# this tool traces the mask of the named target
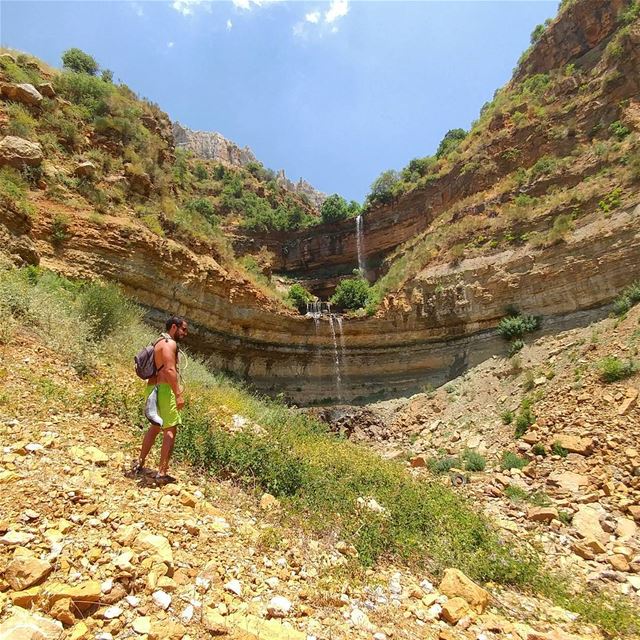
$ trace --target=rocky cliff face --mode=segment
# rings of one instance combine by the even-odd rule
[[[223,137],[220,133],[212,132],[193,131],[174,121],[173,126],[173,135],[176,147],[180,147],[188,149],[198,157],[222,163],[227,165],[241,167],[251,162],[256,162],[256,158],[251,150],[247,147],[240,148],[239,146]]]

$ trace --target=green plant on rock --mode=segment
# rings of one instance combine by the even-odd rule
[[[34,209],[27,199],[28,186],[22,175],[15,169],[8,167],[2,167],[0,170],[0,205],[23,216],[28,217],[34,215]]]
[[[349,279],[341,280],[337,286],[334,294],[330,299],[331,304],[341,309],[348,310],[355,310],[366,307],[369,300],[370,286],[368,282],[362,277],[356,277]]]
[[[611,192],[598,202],[598,206],[605,215],[606,216],[616,209],[621,205],[621,197],[622,193],[621,189],[618,187],[611,191]]]
[[[448,456],[440,458],[433,458],[428,460],[427,465],[430,471],[435,474],[441,474],[448,473],[453,468],[460,468],[462,465],[461,461],[458,457]]]
[[[323,203],[320,210],[322,222],[327,223],[337,222],[348,218],[357,216],[361,209],[359,204],[355,201],[347,202],[343,197],[338,194],[332,194]]]
[[[514,339],[511,343],[509,347],[509,351],[508,353],[509,357],[512,357],[518,353],[526,345],[522,339]]]
[[[631,130],[621,122],[619,120],[614,122],[609,126],[609,130],[611,134],[617,138],[618,140],[622,140],[630,134]]]
[[[504,451],[502,455],[500,463],[502,469],[506,470],[515,468],[520,469],[524,468],[528,463],[527,459],[523,458],[512,452],[508,451]]]
[[[531,453],[536,456],[546,457],[546,450],[544,446],[540,443],[537,443],[532,446]]]
[[[480,472],[485,470],[486,466],[486,459],[478,452],[470,449],[466,449],[462,455],[462,459],[464,463],[464,467],[467,471],[476,472]]]
[[[620,316],[624,315],[636,304],[640,302],[640,280],[633,283],[624,289],[618,298],[617,297],[613,304],[613,308],[615,315]]]
[[[533,411],[533,402],[532,398],[527,397],[522,400],[519,412],[515,420],[515,437],[518,438],[522,437],[527,431],[530,426],[535,422],[536,417]]]
[[[66,240],[68,240],[71,236],[69,229],[69,220],[67,216],[60,214],[56,214],[52,220],[51,233],[51,241],[54,246],[58,248],[62,246]]]
[[[522,338],[525,334],[535,332],[541,325],[541,317],[530,315],[509,315],[501,320],[497,329],[500,335],[507,340],[511,340],[517,338]]]
[[[551,453],[558,456],[563,458],[567,457],[569,451],[560,444],[560,443],[556,441],[552,443],[551,449]]]
[[[306,311],[307,305],[315,300],[315,297],[304,287],[298,283],[294,283],[289,289],[285,298],[302,313],[302,312]]]
[[[435,158],[441,158],[447,156],[457,149],[468,134],[468,132],[461,128],[448,130],[440,143],[435,154]]]
[[[638,370],[638,364],[634,359],[623,360],[615,356],[607,356],[598,362],[598,368],[600,372],[600,378],[603,382],[610,383],[627,378],[635,374]]]
[[[514,418],[514,412],[511,410],[506,410],[501,413],[500,417],[503,424],[508,425],[512,423]]]

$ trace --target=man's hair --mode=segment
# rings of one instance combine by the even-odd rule
[[[168,332],[174,324],[179,328],[185,320],[182,317],[178,316],[172,316],[167,319],[167,320],[165,324],[165,327]]]

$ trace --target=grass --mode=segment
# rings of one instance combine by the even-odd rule
[[[0,169],[0,206],[3,206],[26,217],[31,217],[34,213],[34,209],[27,199],[27,195],[28,185],[20,173],[15,169],[8,167],[4,167]]]
[[[521,457],[514,453],[509,451],[505,451],[502,455],[500,463],[503,470],[511,469],[515,468],[520,469],[524,468],[530,462],[526,459]]]
[[[523,436],[531,425],[535,422],[536,417],[532,409],[533,405],[533,399],[528,397],[527,397],[522,400],[519,412],[515,419],[515,437],[519,438]]]
[[[633,376],[638,370],[638,364],[634,359],[623,360],[615,356],[607,356],[599,361],[597,364],[599,371],[600,379],[606,383],[611,383]]]

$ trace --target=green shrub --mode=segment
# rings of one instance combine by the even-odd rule
[[[348,218],[357,216],[360,212],[361,208],[357,202],[353,201],[349,203],[342,197],[338,194],[333,194],[326,199],[323,203],[320,210],[323,223],[337,222]]]
[[[9,122],[7,128],[7,134],[23,138],[30,139],[34,137],[36,126],[36,121],[29,112],[23,105],[16,103],[9,103],[6,108],[9,118]]]
[[[95,282],[86,285],[82,288],[78,299],[81,318],[89,324],[91,337],[95,340],[103,340],[115,331],[119,326],[131,324],[137,316],[136,309],[121,292],[118,287],[112,284],[104,284]]]
[[[207,198],[197,198],[186,203],[185,208],[188,210],[196,213],[204,218],[214,227],[218,225],[220,220],[215,211],[213,204]]]
[[[508,425],[512,423],[514,418],[514,412],[511,410],[506,410],[501,413],[501,419],[503,423],[503,424]]]
[[[504,495],[510,500],[514,502],[518,502],[526,500],[529,494],[524,490],[516,485],[508,485],[504,490]]]
[[[461,128],[448,130],[440,143],[435,154],[435,158],[441,158],[447,156],[459,147],[462,141],[467,137],[468,132]]]
[[[315,298],[308,290],[298,283],[294,283],[289,289],[287,293],[286,299],[296,307],[301,313],[305,311],[308,303],[312,302]]]
[[[551,449],[551,453],[558,456],[563,458],[567,457],[567,456],[569,452],[566,448],[562,447],[560,443],[556,441],[556,442],[552,443]]]
[[[531,167],[530,172],[531,176],[534,177],[539,175],[543,175],[552,173],[557,166],[558,162],[556,158],[552,156],[543,156],[537,160],[535,164]]]
[[[622,140],[630,134],[631,130],[621,122],[619,120],[614,122],[609,126],[609,130],[611,134],[617,138],[618,140]]]
[[[511,340],[515,338],[522,338],[525,334],[533,332],[539,328],[541,324],[541,319],[539,316],[525,315],[511,315],[502,319],[498,325],[498,333],[507,340]]]
[[[509,357],[512,357],[520,351],[525,345],[524,341],[521,339],[516,339],[511,342],[508,353]]]
[[[441,474],[448,473],[453,468],[461,468],[462,466],[461,460],[456,457],[448,456],[446,457],[429,459],[427,464],[431,472],[435,474]]]
[[[68,217],[62,214],[56,214],[52,220],[51,233],[51,241],[54,246],[59,248],[71,237],[71,233],[69,231],[69,221]]]
[[[393,200],[395,193],[394,189],[400,181],[400,174],[394,170],[387,170],[382,173],[372,184],[370,188],[370,192],[367,198],[367,202],[372,205],[389,203]]]
[[[515,420],[515,437],[519,438],[523,436],[531,425],[535,422],[536,417],[532,409],[533,401],[531,398],[524,398],[521,403],[520,410]]]
[[[206,168],[203,163],[198,162],[195,166],[193,172],[194,176],[198,181],[202,181],[206,180],[209,176]]]
[[[28,186],[21,174],[15,169],[8,167],[2,167],[0,170],[0,206],[21,214],[24,216],[31,216],[34,212],[34,207],[28,203],[27,196]]]
[[[544,446],[540,443],[537,443],[532,446],[531,452],[532,450],[533,455],[545,457],[546,455],[546,451]]]
[[[628,25],[635,21],[640,15],[640,4],[637,0],[633,0],[629,4],[620,15],[620,19],[622,23]]]
[[[64,72],[55,76],[54,83],[56,89],[60,96],[83,108],[87,119],[108,113],[107,98],[114,90],[114,86],[100,79],[84,73]]]
[[[341,309],[348,310],[355,310],[366,307],[369,298],[370,286],[368,282],[363,278],[359,277],[342,280],[337,285],[334,295],[330,298],[330,303]]]
[[[598,362],[598,367],[600,371],[600,378],[603,382],[610,383],[627,378],[635,374],[638,370],[638,365],[635,361],[631,359],[624,361],[614,356],[607,356]]]
[[[98,73],[99,66],[95,59],[88,54],[77,48],[72,48],[65,51],[62,56],[63,67],[73,72],[86,74],[94,76]]]
[[[476,451],[472,450],[465,450],[463,453],[462,458],[464,462],[464,467],[467,471],[476,472],[484,471],[486,467],[486,460],[481,454]]]
[[[518,455],[514,453],[509,451],[504,451],[500,461],[502,469],[506,470],[515,468],[520,469],[524,468],[528,463],[527,459],[519,457]]]
[[[614,313],[618,316],[621,316],[625,314],[636,304],[640,301],[640,281],[636,281],[623,290],[619,297],[614,301],[613,306]]]
[[[618,186],[617,188],[613,189],[610,193],[598,202],[598,206],[603,213],[608,214],[619,207],[621,204],[621,199],[622,191]]]

